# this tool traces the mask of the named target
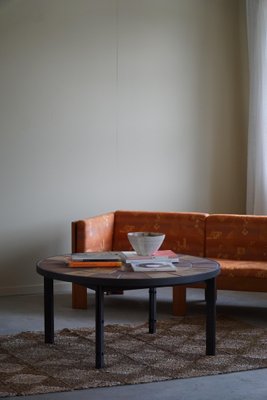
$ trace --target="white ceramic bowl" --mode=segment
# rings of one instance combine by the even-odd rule
[[[131,232],[129,233],[128,234],[128,239],[132,246],[135,251],[136,251],[137,255],[145,256],[149,256],[153,254],[159,249],[165,238],[165,234],[161,233],[153,232]]]

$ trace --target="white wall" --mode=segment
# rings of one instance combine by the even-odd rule
[[[37,290],[42,280],[35,272],[36,259],[70,250],[70,224],[73,220],[116,209],[132,209],[221,212],[244,212],[245,199],[246,118],[244,112],[242,73],[246,68],[242,64],[245,39],[244,22],[244,1],[237,0],[0,0],[0,183],[1,193],[0,216],[0,293],[13,293]]]

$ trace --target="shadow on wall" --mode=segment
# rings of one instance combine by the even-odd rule
[[[38,260],[46,257],[69,252],[70,248],[69,240],[71,236],[58,227],[52,231],[50,226],[50,232],[46,229],[40,229],[36,231],[29,232],[28,229],[25,233],[17,232],[10,232],[5,238],[0,240],[0,273],[1,277],[0,290],[0,294],[18,294],[28,292],[34,292],[34,288],[42,284],[42,277],[36,273],[36,264]]]

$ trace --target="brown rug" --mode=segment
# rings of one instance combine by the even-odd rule
[[[106,367],[101,370],[95,370],[94,329],[64,329],[56,334],[54,345],[44,344],[43,332],[26,332],[14,335],[0,337],[0,397],[74,390],[79,389],[140,383],[218,374],[262,368],[267,368],[267,331],[263,329],[252,327],[241,322],[219,317],[217,321],[217,356],[205,356],[205,326],[204,317],[184,317],[158,322],[156,335],[147,334],[147,325],[110,325],[105,327],[105,359]]]

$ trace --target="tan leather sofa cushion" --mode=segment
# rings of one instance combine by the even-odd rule
[[[115,214],[113,243],[113,250],[131,250],[127,235],[128,232],[139,231],[146,231],[161,232],[167,234],[161,248],[162,249],[170,249],[178,253],[182,253],[200,256],[204,256],[205,228],[205,221],[207,214],[201,213],[186,213],[164,212],[138,211],[116,211]]]
[[[206,257],[215,258],[235,260],[248,260],[263,261],[267,260],[267,216],[256,216],[225,214],[214,214],[208,216],[206,222]],[[254,266],[251,264],[250,269]]]
[[[245,278],[263,278],[267,279],[267,261],[258,261],[236,260],[216,259],[212,258],[219,263],[221,267],[221,271],[220,276],[224,277],[225,276],[232,278],[244,277]],[[267,291],[267,285],[266,288]]]

